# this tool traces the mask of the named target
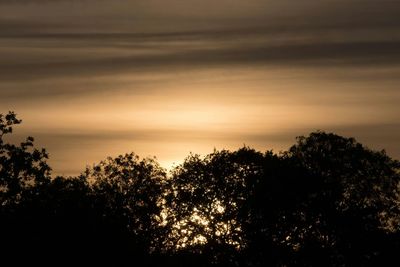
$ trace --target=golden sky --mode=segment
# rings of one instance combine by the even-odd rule
[[[28,135],[36,136],[37,144],[48,149],[55,174],[76,175],[86,167],[109,156],[133,151],[142,156],[156,156],[165,168],[180,162],[190,152],[204,154],[212,152],[214,148],[237,149],[245,144],[263,151],[268,149],[283,150],[295,142],[295,137],[319,129],[354,137],[374,149],[386,149],[389,155],[400,158],[400,20],[400,2],[385,0],[316,0],[292,1],[284,0],[254,1],[224,0],[217,1],[177,0],[116,1],[100,0],[63,0],[51,1],[29,0],[14,1],[0,0],[0,112],[15,111],[25,122],[16,131],[15,139]]]

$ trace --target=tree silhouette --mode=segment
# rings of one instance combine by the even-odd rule
[[[299,203],[294,214],[296,223],[287,233],[291,244],[299,244],[299,249],[307,261],[321,261],[315,264],[326,263],[329,259],[333,265],[345,264],[356,265],[367,265],[374,261],[381,262],[386,258],[381,256],[387,254],[391,249],[384,245],[399,229],[399,186],[400,178],[399,174],[400,166],[399,162],[388,157],[384,151],[378,152],[372,151],[364,147],[352,138],[344,138],[338,135],[321,132],[315,132],[306,137],[298,137],[298,143],[291,148],[285,155],[307,170],[308,175],[313,181],[313,190]],[[321,251],[316,254],[316,250]]]
[[[316,266],[327,265],[331,266],[354,265],[378,265],[388,261],[395,256],[394,251],[398,250],[399,218],[399,162],[389,158],[384,151],[375,152],[363,147],[353,139],[316,131],[307,137],[299,137],[297,144],[281,155],[266,154],[264,166],[264,176],[253,195],[249,200],[249,211],[252,215],[246,230],[253,237],[249,237],[249,247],[247,259],[253,259],[253,264],[260,266],[266,263],[274,265]],[[271,257],[271,251],[277,258]]]
[[[247,180],[255,179],[261,171],[260,166],[253,164],[253,161],[262,160],[262,154],[248,148],[244,148],[232,153],[226,150],[216,151],[202,159],[197,155],[192,155],[187,158],[184,163],[173,170],[166,198],[168,210],[169,233],[167,247],[192,251],[196,253],[200,253],[209,258],[209,262],[222,262],[226,265],[231,264],[235,259],[230,257],[238,253],[245,243],[240,223],[238,219],[247,196]]]
[[[91,192],[94,197],[94,204],[96,208],[101,210],[102,224],[107,225],[107,232],[108,238],[114,241],[108,243],[114,243],[113,247],[109,247],[117,254],[125,253],[124,257],[129,257],[133,254],[140,255],[145,255],[160,250],[160,244],[164,235],[161,216],[162,206],[163,187],[166,180],[166,172],[155,160],[147,158],[140,160],[138,156],[133,153],[113,158],[109,158],[96,165],[92,168],[88,168],[82,176],[90,185]],[[118,241],[120,244],[115,245]]]
[[[7,135],[13,133],[13,126],[21,123],[14,112],[9,112],[6,116],[0,114],[0,219],[0,235],[2,240],[0,248],[5,262],[7,256],[16,251],[14,248],[24,248],[22,252],[33,250],[33,242],[34,237],[32,233],[40,232],[39,228],[43,228],[45,224],[35,223],[31,220],[32,216],[36,216],[35,211],[26,208],[28,202],[33,198],[39,198],[44,196],[44,189],[50,182],[50,172],[51,170],[46,161],[48,156],[44,149],[36,149],[33,144],[34,140],[31,136],[18,146],[14,144],[7,143],[5,139]]]
[[[292,159],[274,153],[270,151],[264,154],[262,161],[258,163],[262,171],[256,179],[250,180],[248,188],[252,188],[252,190],[248,190],[248,197],[241,215],[242,227],[247,240],[246,248],[243,252],[241,265],[245,266],[287,266],[296,249],[286,242],[290,241],[286,235],[287,229],[299,227],[291,220],[290,215],[294,213],[298,210],[298,206],[302,199],[310,193],[314,185],[312,180],[301,166],[296,165]]]
[[[396,260],[400,245],[400,163],[392,159],[383,151],[372,151],[353,139],[323,132],[314,132],[305,137],[298,137],[297,142],[287,151],[277,154],[272,151],[262,153],[247,147],[234,151],[216,151],[204,157],[192,154],[168,174],[154,159],[141,159],[133,153],[107,159],[87,169],[77,177],[51,177],[46,151],[34,148],[32,136],[19,145],[7,143],[4,139],[20,121],[11,111],[6,116],[0,115],[0,229],[2,262],[10,261],[12,265],[53,265],[59,262],[77,265],[142,266],[366,266],[385,266]]]
[[[51,170],[46,161],[48,156],[44,149],[39,150],[33,147],[34,137],[29,137],[18,146],[5,142],[4,138],[13,131],[13,126],[21,123],[21,120],[18,120],[15,113],[10,112],[5,116],[0,113],[0,198],[0,205],[3,206],[19,200],[24,190],[33,190],[50,181],[50,172]]]

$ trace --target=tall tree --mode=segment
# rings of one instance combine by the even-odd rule
[[[313,263],[317,265],[328,262],[335,265],[345,264],[358,265],[367,265],[374,261],[383,261],[390,250],[387,245],[389,240],[399,232],[400,212],[399,200],[400,166],[399,162],[388,157],[384,151],[377,152],[366,148],[352,138],[345,138],[334,134],[322,132],[315,132],[306,137],[299,137],[297,143],[284,156],[295,161],[297,165],[303,167],[307,172],[308,179],[312,180],[313,184],[309,191],[296,206],[296,210],[289,214],[293,220],[293,226],[287,229],[287,243],[297,248],[300,256],[309,264]]]
[[[10,202],[17,201],[21,198],[21,194],[25,190],[38,188],[41,185],[48,183],[50,180],[50,173],[51,169],[47,163],[48,155],[44,149],[38,149],[34,147],[34,137],[27,137],[26,140],[19,145],[12,144],[5,141],[5,136],[13,132],[13,126],[21,123],[21,120],[17,119],[16,113],[10,112],[6,115],[0,114],[0,205],[3,206]]]
[[[130,254],[143,255],[159,250],[163,235],[162,219],[161,214],[163,207],[163,187],[166,181],[166,171],[153,159],[148,158],[142,159],[132,153],[113,158],[109,158],[96,165],[92,168],[88,168],[83,175],[84,179],[88,181],[94,197],[94,204],[96,209],[102,210],[103,223],[111,231],[108,233],[103,233],[116,242],[121,241],[123,243],[109,249],[119,250],[125,252],[125,256]]]
[[[243,148],[235,152],[225,151],[217,151],[203,158],[197,155],[190,155],[184,162],[172,171],[169,190],[166,198],[168,210],[167,220],[170,231],[167,246],[179,250],[188,250],[194,253],[200,253],[208,258],[208,262],[217,262],[226,264],[233,264],[235,254],[243,248],[245,241],[239,219],[239,215],[247,197],[248,184],[247,180],[256,179],[262,171],[258,162],[262,161],[262,154],[248,148]]]

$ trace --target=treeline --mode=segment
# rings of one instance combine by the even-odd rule
[[[0,261],[6,266],[33,265],[37,264],[57,266],[67,264],[75,266],[267,266],[394,266],[400,251],[400,163],[386,155],[384,151],[372,151],[354,140],[326,132],[315,132],[306,137],[299,137],[296,143],[287,151],[277,154],[271,151],[263,153],[247,147],[234,151],[215,151],[205,157],[190,154],[184,162],[168,173],[153,159],[142,159],[133,153],[107,159],[76,177],[51,177],[51,168],[47,165],[48,152],[34,148],[32,136],[20,145],[7,144],[4,137],[12,132],[12,127],[21,122],[12,112],[0,117]]]

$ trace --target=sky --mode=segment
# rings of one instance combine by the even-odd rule
[[[89,166],[106,158],[133,151],[142,157],[153,156],[166,168],[180,163],[191,152],[205,155],[216,149],[237,149],[245,145],[264,151],[272,149],[277,152],[288,149],[295,141],[295,137],[317,130],[322,130],[353,137],[372,149],[385,149],[390,156],[400,160],[400,0],[217,0],[0,0],[0,114],[14,110],[24,122],[15,129],[12,139],[18,141],[29,135],[35,136],[37,146],[47,148],[54,175],[77,175]]]

